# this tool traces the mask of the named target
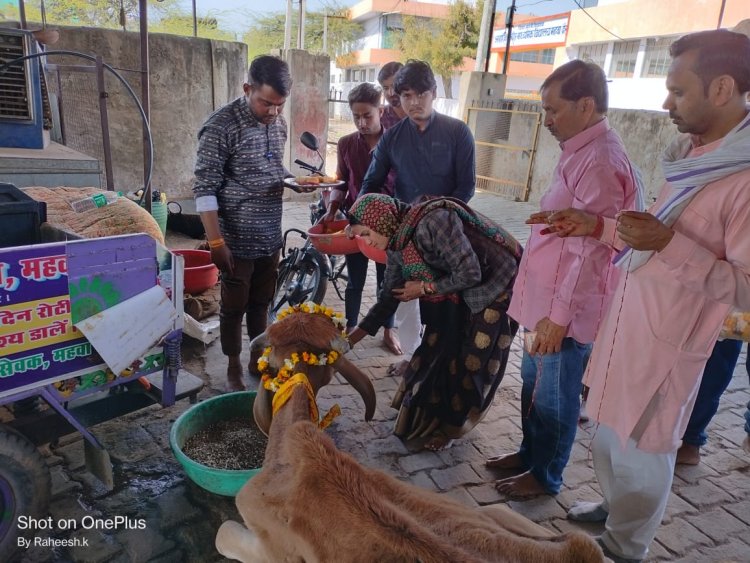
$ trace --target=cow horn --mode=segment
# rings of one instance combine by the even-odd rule
[[[268,339],[267,332],[264,332],[253,338],[250,344],[250,349],[251,355],[260,351],[262,352],[263,349],[268,346]]]
[[[365,414],[365,420],[369,421],[373,418],[376,404],[376,396],[374,388],[368,376],[342,355],[333,363],[333,367],[346,379],[348,383],[354,387],[361,396],[365,404],[366,409]]]
[[[264,388],[262,382],[258,386],[257,393],[254,401],[253,410],[253,414],[255,422],[259,429],[268,437],[272,416],[272,394]]]
[[[257,361],[261,356],[263,351],[268,345],[268,337],[267,332],[264,332],[254,338],[250,343],[250,355],[249,370],[251,375],[261,376],[257,368]]]

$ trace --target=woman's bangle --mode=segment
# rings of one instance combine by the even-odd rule
[[[602,216],[598,214],[597,221],[595,227],[590,236],[596,239],[600,239],[603,233],[604,227],[604,220]]]
[[[215,249],[223,247],[225,244],[225,242],[223,238],[217,238],[219,239],[208,240],[208,244],[210,249]]]
[[[431,282],[429,282],[423,285],[423,293],[427,295],[434,295],[436,292],[435,285]]]

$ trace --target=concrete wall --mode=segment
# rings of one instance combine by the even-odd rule
[[[150,34],[151,126],[155,149],[152,189],[166,192],[171,199],[190,195],[197,142],[196,135],[204,120],[217,108],[242,94],[242,87],[247,71],[247,49],[244,44],[162,34]],[[143,149],[140,117],[135,105],[119,82],[109,74],[106,81],[115,188],[126,192],[139,189],[143,184]],[[91,55],[101,55],[105,62],[120,71],[140,100],[140,46],[138,33],[103,29],[62,27],[59,41],[51,49],[77,51]],[[103,160],[103,155],[95,75],[63,72],[61,76],[63,88],[63,106],[67,144],[75,149]],[[47,58],[49,63],[90,64],[81,58],[56,56]],[[54,75],[50,75],[54,91]]]
[[[319,141],[321,155],[325,158],[329,116],[328,104],[329,88],[329,74],[330,58],[324,55],[313,55],[303,50],[292,49],[278,53],[289,65],[293,83],[292,90],[284,109],[284,115],[288,124],[288,142],[285,152],[285,164],[290,171],[296,175],[308,174],[292,162],[298,158],[317,167],[321,160],[316,153],[305,148],[299,141],[302,132],[308,131],[315,135]]]
[[[507,76],[494,73],[488,73],[476,71],[462,72],[460,79],[458,99],[459,99],[459,114],[460,118],[465,119],[466,108],[470,104],[481,105],[482,102],[488,101],[492,101],[504,98]]]

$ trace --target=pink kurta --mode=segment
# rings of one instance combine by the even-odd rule
[[[676,233],[670,243],[635,272],[622,274],[609,310],[602,322],[584,380],[590,388],[586,409],[593,419],[614,429],[623,443],[632,436],[641,450],[656,453],[676,451],[689,420],[705,364],[714,346],[724,319],[732,306],[750,311],[750,169],[708,184],[691,201],[672,227]],[[692,150],[688,158],[700,155],[717,147],[720,141]],[[603,240],[614,240],[614,221],[606,221]],[[664,188],[650,211],[656,210],[670,190]]]
[[[538,234],[546,225],[534,225],[521,262],[508,314],[528,330],[533,330],[538,322],[545,317],[559,325],[568,327],[566,335],[582,343],[593,343],[598,325],[616,284],[617,268],[611,265],[612,248],[590,237],[562,238]],[[562,153],[549,187],[539,202],[541,210],[559,210],[572,207],[611,217],[622,209],[634,209],[636,190],[630,164],[620,136],[610,127],[606,118],[561,144]]]

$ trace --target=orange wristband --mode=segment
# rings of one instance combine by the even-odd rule
[[[225,245],[225,242],[223,238],[217,238],[219,239],[208,240],[208,242],[209,248],[214,249],[219,248]]]

